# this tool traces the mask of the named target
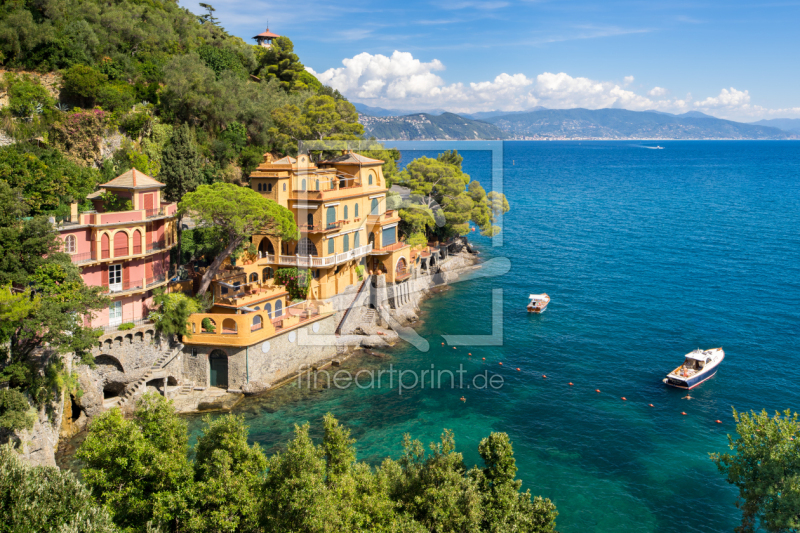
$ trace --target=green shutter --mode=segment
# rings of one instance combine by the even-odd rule
[[[383,228],[382,233],[382,239],[381,246],[385,247],[396,243],[396,226],[389,228]]]
[[[335,224],[336,220],[336,211],[335,206],[332,206],[327,208],[326,220],[328,226],[332,226]]]
[[[329,238],[331,239],[328,239],[328,254],[332,254],[335,253],[334,243],[334,239],[333,238]]]

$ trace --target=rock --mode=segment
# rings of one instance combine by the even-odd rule
[[[242,386],[242,392],[246,397],[256,395],[265,392],[270,388],[271,384],[266,384],[259,381],[252,381]]]

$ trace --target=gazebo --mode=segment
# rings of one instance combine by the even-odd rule
[[[266,48],[270,48],[272,40],[280,36],[269,31],[269,27],[265,31],[253,37],[257,42],[258,45]]]

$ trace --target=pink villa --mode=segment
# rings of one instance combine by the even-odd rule
[[[78,203],[72,203],[70,220],[56,227],[64,244],[64,251],[70,255],[73,263],[80,267],[83,280],[87,285],[105,287],[112,301],[108,309],[102,311],[90,324],[95,327],[114,328],[124,323],[141,321],[147,317],[152,301],[152,290],[167,285],[169,268],[169,251],[176,243],[175,215],[178,207],[175,203],[162,203],[161,190],[165,185],[135,169],[133,169],[100,186],[100,190],[88,196],[96,210],[78,214]],[[107,211],[102,195],[106,192],[113,193],[122,200],[130,200],[133,209],[121,211]]]

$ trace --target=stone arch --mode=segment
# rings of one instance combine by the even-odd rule
[[[127,342],[127,344],[132,344],[133,342],[133,335],[129,333],[130,334],[125,335],[125,339]]]
[[[216,330],[216,323],[211,317],[206,317],[201,321],[202,333],[214,333]],[[210,325],[210,329],[206,329],[206,325]]]
[[[148,342],[152,342],[154,337],[154,330],[150,329],[149,329],[145,331],[145,340]]]
[[[114,343],[116,346],[121,347],[123,343],[123,340],[122,336],[118,336],[114,338]]]
[[[111,355],[105,354],[101,354],[93,358],[95,363],[98,367],[103,366],[109,367],[108,371],[112,368],[120,372],[124,372],[124,368],[122,364],[118,358]]]
[[[259,256],[263,257],[267,255],[275,255],[275,247],[271,241],[268,237],[264,237],[259,243]]]
[[[170,386],[177,386],[178,384],[178,380],[173,376],[171,375],[167,377],[167,385]]]
[[[109,339],[107,339],[102,343],[106,349],[110,351],[112,348],[112,341],[109,337]],[[101,345],[101,349],[103,348]]]
[[[135,340],[137,343],[141,343],[144,342],[144,335],[142,331],[138,332],[134,335]]]
[[[397,261],[395,267],[395,271],[396,273],[400,273],[408,268],[408,263],[405,257],[401,256]]]

